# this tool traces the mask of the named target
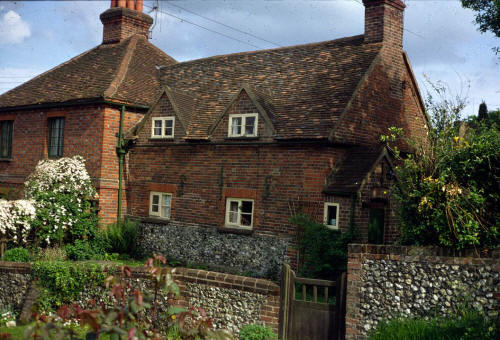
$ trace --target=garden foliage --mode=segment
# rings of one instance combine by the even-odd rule
[[[90,289],[100,285],[104,285],[105,275],[102,269],[99,265],[90,263],[75,263],[59,261],[45,261],[41,262],[35,262],[32,268],[32,273],[41,289],[41,295],[38,301],[39,308],[43,311],[51,311],[55,310],[64,304],[68,304],[77,301],[84,289]]]
[[[31,226],[38,244],[44,246],[55,244],[61,245],[65,243],[70,244],[79,239],[90,239],[94,237],[97,231],[97,217],[91,205],[91,201],[97,198],[97,193],[91,182],[90,177],[85,167],[85,161],[80,155],[69,158],[62,158],[55,160],[41,160],[25,184],[25,192],[27,197],[35,202],[36,216],[32,221]]]
[[[473,124],[460,124],[459,117],[461,106],[453,108],[449,105],[437,104],[431,101],[426,101],[431,107],[428,111],[432,114],[431,121],[435,124],[431,127],[429,139],[421,143],[406,139],[412,150],[411,154],[404,154],[394,145],[399,138],[406,138],[402,134],[402,129],[390,128],[388,135],[382,137],[397,158],[396,174],[399,179],[391,192],[397,203],[396,211],[399,216],[402,244],[435,245],[460,249],[476,247],[486,248],[497,247],[500,243],[500,157],[500,127],[494,120],[484,119]]]
[[[304,262],[300,272],[301,276],[330,280],[336,280],[338,276],[341,272],[346,271],[347,263],[347,245],[355,241],[357,237],[357,235],[354,225],[346,232],[341,233],[340,230],[331,230],[324,225],[317,222],[309,216],[302,214],[297,214],[290,219],[291,223],[297,226],[304,231],[299,239],[299,248],[302,252],[304,257]]]
[[[398,319],[382,322],[378,324],[376,329],[371,332],[368,340],[418,340],[422,339],[431,340],[453,340],[457,339],[468,340],[473,340],[500,339],[500,322],[488,319],[485,315],[472,309],[467,309],[452,316],[444,317],[437,317],[429,319],[420,319],[408,318]]]
[[[277,335],[270,327],[256,324],[251,324],[243,327],[240,331],[240,340],[267,340],[278,339]]]
[[[4,261],[21,262],[27,262],[31,261],[31,257],[29,252],[27,249],[20,247],[16,247],[18,248],[13,248],[6,251],[4,255]]]

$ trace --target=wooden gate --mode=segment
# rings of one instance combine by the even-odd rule
[[[342,273],[336,281],[332,281],[312,279],[297,277],[291,269],[289,265],[285,264],[282,271],[281,290],[280,327],[279,331],[280,339],[285,340],[336,340],[345,338],[345,304],[346,282],[346,274]]]

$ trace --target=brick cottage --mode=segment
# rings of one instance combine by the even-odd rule
[[[116,219],[119,186],[118,135],[122,107],[125,138],[119,149],[125,153],[122,214],[142,220],[147,234],[143,239],[146,248],[190,261],[208,263],[238,270],[257,269],[270,258],[274,259],[269,268],[287,258],[293,265],[298,260],[295,249],[297,229],[289,223],[289,217],[298,212],[308,213],[331,228],[344,231],[353,223],[360,229],[361,241],[390,243],[396,235],[395,218],[391,209],[388,188],[394,179],[390,156],[379,141],[389,126],[401,127],[409,137],[425,138],[428,127],[421,96],[407,56],[402,49],[404,3],[399,0],[365,0],[365,34],[336,40],[274,49],[224,55],[183,62],[178,62],[148,42],[148,32],[153,20],[142,11],[142,0],[112,0],[110,8],[99,16],[104,26],[102,44],[54,68],[0,96],[0,193],[15,197],[25,179],[40,159],[82,154],[99,193],[99,214],[105,224]]]

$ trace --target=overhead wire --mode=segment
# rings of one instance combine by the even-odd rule
[[[262,49],[263,48],[259,46],[239,39],[212,29],[206,27],[193,22],[186,19],[160,9],[155,10],[159,12],[177,19],[178,20],[182,22],[185,22],[208,31],[225,37],[232,40],[251,46],[258,49]],[[151,8],[152,10],[152,7],[144,5],[144,7]]]
[[[205,16],[194,12],[181,6],[173,4],[172,2],[167,2],[168,6],[170,6],[178,8],[184,11],[202,18],[220,25],[238,32],[252,37],[257,39],[279,47],[283,47],[283,46],[279,44],[261,37],[234,27],[224,23]]]

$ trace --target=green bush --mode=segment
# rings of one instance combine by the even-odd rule
[[[108,225],[108,226],[105,232],[105,237],[108,247],[108,252],[112,253],[127,254],[134,258],[140,258],[140,254],[138,254],[138,247],[137,247],[139,228],[137,222],[129,220],[124,220],[119,224],[115,223]]]
[[[357,237],[357,233],[354,226],[351,226],[348,231],[342,233],[338,230],[331,230],[324,225],[316,222],[311,217],[301,214],[297,214],[290,219],[291,223],[298,226],[303,229],[303,233],[299,239],[299,249],[303,252],[304,262],[300,272],[300,276],[330,280],[336,280],[338,275],[342,272],[346,271],[347,265],[347,245],[355,241]]]
[[[67,256],[70,260],[79,261],[87,260],[93,258],[95,254],[94,250],[90,242],[86,240],[75,240],[74,244],[66,245],[66,250]]]
[[[16,248],[15,248],[7,250],[4,255],[4,261],[21,262],[29,262],[31,261],[31,257],[29,252],[27,249],[20,247]]]
[[[37,280],[37,284],[42,288],[40,297],[37,303],[41,311],[49,311],[54,310],[64,304],[68,304],[77,301],[82,291],[104,284],[105,275],[102,269],[99,265],[86,263],[76,263],[57,261],[49,261],[45,262],[35,262],[32,268],[33,275]]]
[[[391,321],[380,322],[374,330],[370,333],[369,340],[418,340],[422,339],[429,340],[454,340],[459,339],[464,340],[475,339],[479,340],[494,339],[500,339],[500,322],[489,319],[483,314],[472,309],[446,318],[442,317],[432,318],[428,320],[408,318],[391,320]]]
[[[277,339],[278,337],[270,327],[256,324],[251,324],[243,327],[240,331],[240,340],[264,340]]]

